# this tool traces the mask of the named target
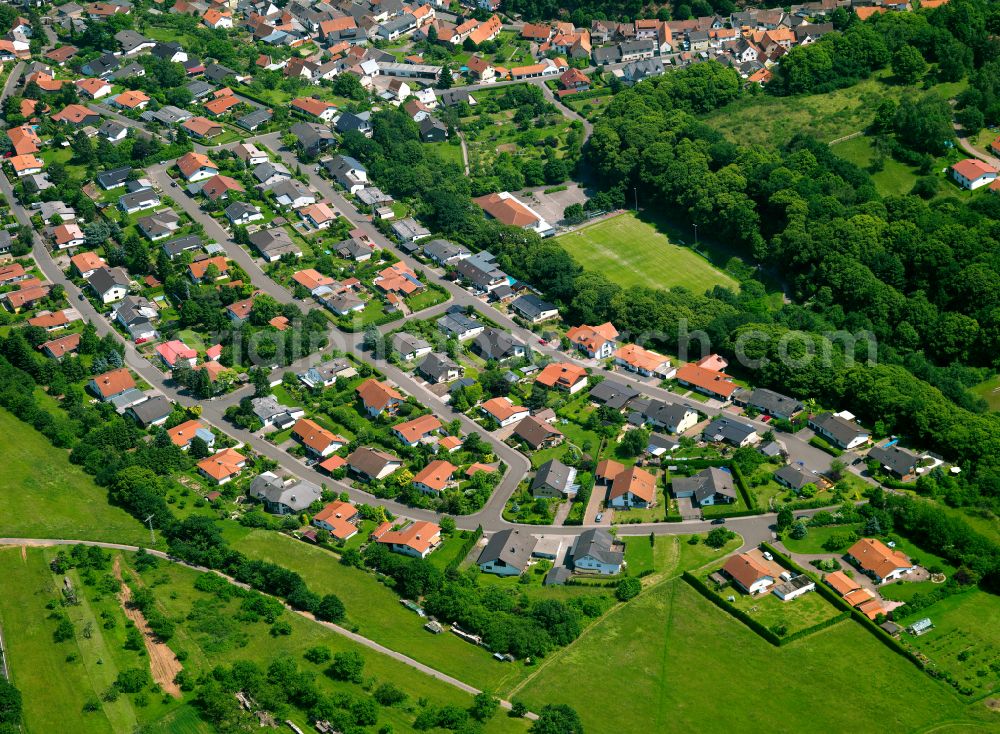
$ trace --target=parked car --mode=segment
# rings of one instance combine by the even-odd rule
[[[603,518],[603,513],[598,513],[595,517],[595,522],[601,522]]]
[[[712,526],[713,525],[721,525],[726,523],[726,519],[721,517],[720,518],[716,518],[711,521]]]

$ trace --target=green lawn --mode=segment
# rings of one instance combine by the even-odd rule
[[[425,148],[445,161],[453,164],[464,170],[464,165],[461,148],[460,144],[453,144],[450,140],[445,142],[429,143],[425,143]]]
[[[1000,689],[1000,669],[996,666],[1000,658],[1000,626],[986,621],[1000,619],[1000,597],[974,589],[945,599],[929,607],[910,615],[898,617],[899,623],[905,626],[924,617],[930,618],[935,626],[932,630],[916,638],[903,632],[902,640],[928,657],[932,665],[949,673],[963,685],[971,689],[974,696]],[[906,613],[904,606],[900,611]]]
[[[909,194],[919,176],[913,168],[890,157],[885,157],[883,170],[870,174],[877,188],[882,195],[889,196]],[[866,170],[876,155],[873,145],[873,139],[869,137],[860,137],[836,144],[830,148],[835,154]]]
[[[422,629],[423,620],[400,604],[396,593],[380,583],[369,573],[340,565],[334,555],[321,549],[294,540],[278,533],[262,530],[240,533],[234,528],[227,535],[235,548],[252,557],[272,561],[299,573],[316,593],[336,593],[343,601],[347,610],[348,622],[360,634],[478,687],[497,689],[505,679],[517,678],[524,669],[520,663],[503,665],[492,659],[486,650],[471,645],[450,634],[433,635]]]
[[[556,242],[569,252],[585,269],[602,272],[615,282],[625,287],[642,286],[661,288],[681,285],[699,293],[718,285],[735,288],[737,283],[728,275],[715,268],[710,262],[689,248],[676,245],[665,235],[649,224],[638,219],[630,212],[595,223],[556,238]]]
[[[106,490],[99,487],[78,466],[70,464],[65,451],[54,448],[46,438],[5,410],[0,410],[0,431],[9,438],[0,445],[0,464],[4,469],[4,482],[0,494],[0,537],[24,537],[86,539],[149,546],[150,540],[148,530],[124,511],[108,504]]]
[[[846,535],[853,530],[860,533],[861,525],[836,525],[838,526],[807,527],[807,535],[803,538],[798,540],[790,538],[787,534],[783,537],[782,542],[788,550],[794,553],[808,554],[841,553],[847,550],[847,545],[839,551],[829,551],[822,546],[833,535],[837,534]]]
[[[971,392],[987,401],[990,410],[995,411],[1000,411],[1000,374],[971,388]]]
[[[731,585],[716,592],[725,604],[728,600],[731,595],[735,599],[731,604],[768,629],[772,629],[779,625],[785,625],[788,635],[813,627],[837,616],[841,612],[822,596],[814,592],[810,592],[789,601],[783,601],[771,593],[755,597],[742,593]],[[702,573],[702,580],[709,588],[714,590],[714,582],[707,578],[708,573]]]
[[[606,616],[566,650],[556,664],[543,666],[518,694],[533,708],[548,703],[568,703],[577,707],[587,734],[675,731],[721,732],[898,731],[929,730],[934,723],[962,722],[965,732],[988,731],[995,725],[984,708],[964,707],[940,685],[879,643],[856,623],[842,623],[777,649],[677,579],[656,587]],[[585,705],[581,705],[580,680],[610,680],[617,684],[588,687]],[[747,705],[747,696],[766,693],[766,705]],[[859,684],[859,675],[879,685]],[[622,704],[623,691],[627,692],[627,705]]]

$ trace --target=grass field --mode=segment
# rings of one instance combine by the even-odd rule
[[[975,589],[945,599],[929,607],[899,619],[903,627],[921,618],[929,617],[935,628],[918,638],[904,633],[903,641],[927,656],[935,667],[950,674],[962,684],[972,690],[972,695],[977,696],[1000,689],[1000,626],[985,621],[1000,619],[1000,598]]]
[[[638,219],[630,212],[595,223],[559,237],[555,241],[569,252],[585,269],[603,273],[611,280],[625,287],[641,286],[663,288],[681,285],[699,293],[718,285],[736,289],[736,281],[689,248],[676,245],[665,235],[649,224]]]
[[[227,535],[235,548],[252,557],[272,561],[299,573],[313,590],[320,594],[336,593],[345,604],[349,625],[356,626],[359,634],[483,689],[498,689],[506,679],[519,677],[524,668],[521,664],[499,664],[483,649],[469,644],[452,635],[433,635],[422,629],[424,620],[402,606],[396,594],[366,572],[340,565],[333,554],[270,531],[255,530],[245,534],[231,528]]]
[[[990,410],[995,411],[1000,411],[1000,375],[998,375],[971,388],[971,392],[987,401]]]
[[[149,546],[149,531],[124,511],[108,504],[106,492],[78,467],[69,463],[66,452],[54,448],[45,437],[4,410],[0,410],[0,432],[11,438],[0,445],[0,463],[4,468],[4,482],[0,494],[0,537],[24,537],[86,539]]]
[[[828,142],[865,129],[871,124],[879,103],[884,99],[899,99],[905,94],[913,95],[917,93],[913,88],[886,83],[876,76],[847,88],[817,95],[801,95],[789,98],[764,95],[746,98],[707,115],[703,120],[723,133],[732,141],[744,145],[760,145],[773,148],[784,146],[798,132],[808,133],[821,141]],[[946,97],[951,97],[959,93],[967,84],[963,82],[935,85],[934,91]]]
[[[890,157],[886,157],[883,170],[870,174],[877,188],[882,195],[889,196],[909,194],[919,176],[913,168]],[[871,137],[860,137],[836,144],[830,148],[835,154],[866,170],[873,160],[875,156]]]
[[[962,722],[954,731],[989,732],[995,724],[983,707],[964,707],[949,691],[888,650],[857,624],[842,623],[777,649],[703,598],[681,580],[671,580],[607,615],[566,651],[557,665],[545,667],[518,694],[533,708],[547,702],[580,701],[580,680],[609,680],[617,684],[589,686],[586,706],[577,706],[587,734],[626,734],[665,731],[731,732],[874,731],[929,731],[934,723]],[[767,701],[759,706],[747,705],[748,696],[762,695]],[[859,682],[859,677],[879,683],[870,687]]]

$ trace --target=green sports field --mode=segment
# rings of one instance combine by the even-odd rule
[[[642,286],[657,288],[684,286],[695,292],[700,293],[717,285],[736,288],[736,281],[689,248],[677,245],[651,225],[639,220],[629,212],[587,226],[556,238],[556,242],[570,253],[584,269],[603,273],[611,280],[625,287]]]

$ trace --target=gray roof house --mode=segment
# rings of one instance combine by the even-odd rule
[[[472,253],[465,247],[443,239],[435,239],[423,245],[423,252],[425,256],[443,266],[456,261],[466,258]]]
[[[537,323],[559,316],[558,309],[552,304],[545,301],[535,294],[528,293],[518,298],[511,303],[511,309],[523,318],[532,323]]]
[[[409,243],[430,235],[431,233],[429,229],[420,224],[414,218],[406,218],[401,220],[393,222],[390,226],[392,232],[402,243]]]
[[[250,235],[249,239],[252,244],[268,262],[275,262],[285,254],[291,254],[296,257],[301,257],[302,253],[300,248],[293,242],[287,231],[280,227],[276,227],[268,230],[261,230]]]
[[[289,407],[279,403],[275,397],[269,396],[252,398],[251,403],[253,412],[261,421],[264,428],[273,427],[281,431],[294,424],[296,420],[304,416],[304,409],[297,407]]]
[[[865,443],[870,439],[870,434],[854,422],[840,415],[829,413],[824,413],[810,418],[809,425],[815,432],[841,449],[852,449]]]
[[[611,575],[619,573],[624,565],[624,544],[613,537],[609,531],[603,528],[594,528],[585,531],[579,535],[572,551],[573,568],[578,572]]]
[[[807,484],[816,484],[816,477],[795,464],[790,464],[782,467],[773,475],[776,482],[797,492],[801,491]]]
[[[634,399],[640,395],[639,391],[631,385],[627,383],[618,382],[612,379],[604,379],[590,390],[589,395],[594,400],[614,409],[619,410],[623,409]]]
[[[338,155],[322,163],[324,168],[335,180],[339,184],[350,193],[354,194],[365,187],[368,181],[367,170],[358,160],[350,156]]]
[[[484,331],[485,327],[483,323],[468,316],[462,312],[457,311],[448,313],[436,320],[438,328],[449,337],[454,337],[460,340],[470,339],[479,335]]]
[[[184,252],[193,251],[199,249],[205,245],[203,241],[198,235],[187,235],[165,242],[162,246],[164,253],[171,259]]]
[[[765,388],[756,388],[751,391],[737,391],[732,398],[736,404],[749,406],[766,415],[781,419],[790,419],[802,411],[804,407],[802,403],[795,399]]]
[[[736,502],[736,492],[733,475],[729,472],[717,467],[709,467],[690,477],[675,477],[672,481],[672,492],[676,498],[691,498],[694,504],[702,506]]]
[[[321,489],[313,483],[303,480],[292,480],[287,482],[272,472],[264,472],[254,479],[250,488],[250,496],[262,500],[267,511],[279,515],[295,514],[305,511],[314,502],[318,501],[321,497]]]
[[[531,557],[532,552],[537,542],[535,538],[523,531],[514,529],[507,529],[495,533],[490,539],[477,560],[477,564],[484,573],[490,573],[502,576],[516,576],[521,574],[525,569]]]
[[[393,335],[391,342],[392,347],[404,360],[409,361],[430,354],[432,350],[430,343],[421,338],[405,332],[400,332]]]
[[[720,441],[739,447],[744,447],[755,443],[761,439],[756,428],[752,425],[723,416],[717,418],[708,424],[703,431],[703,437],[708,441]]]
[[[577,469],[570,467],[555,459],[551,459],[539,467],[531,485],[532,496],[544,498],[559,498],[576,496],[580,486],[576,483]]]
[[[335,137],[329,129],[323,126],[313,123],[302,122],[294,125],[290,128],[290,132],[298,139],[299,144],[305,152],[311,155],[315,155],[334,143]]]
[[[471,346],[474,351],[486,360],[502,361],[513,358],[526,356],[527,348],[525,344],[507,332],[489,326],[474,339]]]
[[[432,384],[438,384],[451,381],[457,379],[462,375],[462,368],[445,355],[432,353],[427,356],[417,367],[417,371]]]
[[[918,456],[895,444],[891,446],[876,446],[869,451],[868,458],[876,461],[885,469],[898,478],[902,479],[912,477],[916,472]]]
[[[126,410],[126,414],[130,416],[142,427],[147,428],[153,425],[159,425],[165,422],[172,412],[173,405],[165,396],[155,396],[131,406]]]

